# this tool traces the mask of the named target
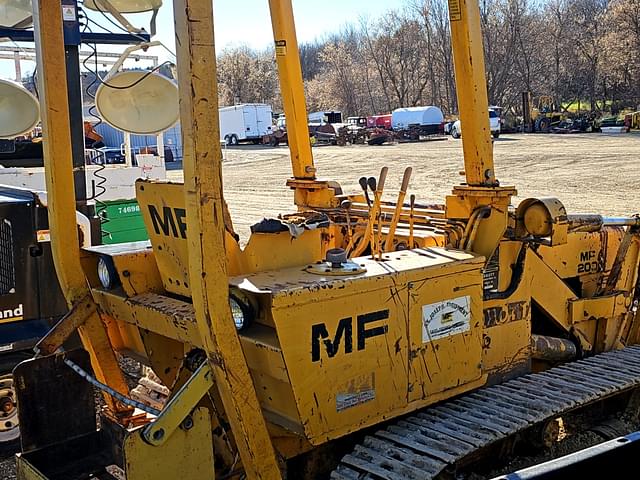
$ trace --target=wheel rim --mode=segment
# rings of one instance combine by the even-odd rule
[[[18,412],[17,405],[16,392],[14,386],[13,376],[10,374],[0,375],[0,442],[6,442],[14,440],[18,438],[20,433],[19,428]]]

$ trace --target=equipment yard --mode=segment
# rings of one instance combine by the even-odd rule
[[[509,56],[503,61],[492,37],[504,37],[508,51],[534,30],[502,9],[514,2],[403,0],[370,28],[363,16],[351,37],[298,46],[292,0],[268,1],[274,43],[267,62],[248,45],[236,59],[247,68],[232,81],[227,49],[215,49],[212,0],[173,0],[175,52],[155,35],[169,26],[158,14],[163,0],[0,0],[0,37],[34,44],[35,72],[23,77],[18,53],[13,57],[17,82],[0,79],[0,171],[12,167],[0,191],[0,285],[0,480],[487,480],[602,479],[617,471],[632,472],[640,449],[640,100],[635,57],[609,55],[621,41],[637,52],[640,39],[627,25],[624,35],[579,47],[620,63],[619,70],[594,64],[583,51],[578,63],[556,55],[548,86],[532,88],[529,75],[552,64],[525,49],[526,86]],[[597,11],[573,0],[538,8],[560,22],[559,38]],[[615,0],[601,14],[603,32],[624,21],[637,26],[632,0]],[[153,69],[125,68],[132,52],[158,47],[172,54],[176,62],[152,56]],[[128,46],[103,76],[97,45]],[[148,13],[149,29],[132,25],[125,15]],[[375,46],[360,67],[353,45]],[[85,8],[99,13],[122,32],[117,33],[94,20]],[[438,63],[431,44],[441,36],[446,58]],[[563,71],[584,72],[576,92]],[[261,89],[256,98],[248,95],[254,72]],[[361,99],[354,78],[367,80]],[[515,85],[495,82],[508,73]],[[518,41],[506,34],[518,25]]]
[[[591,134],[579,135],[537,135],[507,134],[495,142],[496,170],[504,184],[518,185],[518,197],[514,203],[531,196],[558,195],[570,212],[598,211],[606,215],[625,215],[638,213],[640,201],[638,158],[640,154],[640,134],[614,135]],[[330,146],[314,148],[314,158],[321,177],[340,180],[346,192],[357,190],[359,177],[388,165],[387,195],[395,195],[405,166],[413,166],[414,172],[410,187],[421,203],[439,202],[450,192],[451,185],[461,182],[459,172],[462,168],[462,142],[451,139],[440,141],[399,144],[380,147],[358,146],[344,147]],[[294,211],[293,195],[283,187],[290,174],[289,151],[285,145],[277,148],[252,146],[229,148],[225,151],[223,166],[225,198],[229,205],[235,228],[243,243],[248,239],[250,226],[265,216]],[[560,444],[545,453],[529,458],[517,458],[509,462],[509,468],[521,467],[602,441],[600,436],[587,432],[576,438],[571,438],[566,445]],[[13,457],[0,462],[0,478],[7,480],[16,478]],[[175,163],[168,176],[172,180],[181,182],[183,174],[180,163]],[[639,425],[626,423],[629,429],[637,429]]]
[[[640,158],[640,133],[617,135],[592,134],[576,135],[550,135],[506,134],[495,142],[496,172],[504,185],[517,185],[518,195],[514,204],[525,198],[535,196],[554,196],[561,198],[567,210],[573,213],[597,211],[604,215],[624,215],[638,213],[640,202],[640,170],[637,165]],[[376,172],[384,165],[390,167],[386,193],[391,197],[396,196],[404,168],[412,166],[414,171],[410,187],[420,203],[440,203],[462,179],[459,173],[463,169],[462,142],[449,138],[443,141],[398,144],[378,147],[362,146],[323,146],[314,148],[314,157],[320,178],[340,181],[346,194],[359,191],[358,178]],[[265,216],[293,212],[293,193],[283,186],[290,175],[289,150],[285,145],[276,148],[248,146],[228,148],[224,154],[223,170],[225,194],[237,232],[245,242],[249,234],[249,226]],[[171,180],[182,180],[182,170],[173,170],[168,175]]]

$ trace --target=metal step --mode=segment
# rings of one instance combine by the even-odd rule
[[[480,389],[446,402],[429,407],[401,419],[365,439],[350,454],[346,455],[331,476],[332,480],[379,479],[386,480],[415,479],[426,480],[434,478],[448,467],[454,465],[477,450],[509,437],[527,428],[589,404],[640,386],[640,346],[632,346],[624,349],[605,353],[586,359],[559,366],[540,373],[529,374],[502,384]]]

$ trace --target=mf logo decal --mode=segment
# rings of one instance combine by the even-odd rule
[[[343,339],[344,339],[344,350],[345,354],[352,353],[354,348],[353,337],[353,325],[354,321],[353,317],[347,317],[340,320],[333,338],[329,334],[326,324],[322,323],[312,325],[311,332],[311,344],[312,362],[320,361],[321,355],[321,345],[324,345],[326,351],[329,358],[334,357],[338,352]],[[389,318],[389,310],[383,310],[356,316],[356,347],[358,351],[366,349],[366,339],[386,334],[388,330],[388,325],[369,326],[370,323],[385,320]]]
[[[186,222],[186,210],[183,208],[173,208],[165,206],[163,207],[161,212],[153,205],[148,205],[149,211],[155,233],[159,235],[170,236],[178,238],[186,239],[186,231],[187,227]]]

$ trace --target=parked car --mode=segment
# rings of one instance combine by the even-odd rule
[[[125,164],[126,162],[125,155],[121,148],[111,147],[104,147],[97,149],[86,149],[86,162],[89,164],[103,165],[120,164]],[[157,146],[154,145],[132,149],[132,164],[137,166],[136,155],[139,154],[150,154],[157,155]],[[175,161],[173,150],[169,145],[164,145],[164,159],[165,163]]]
[[[87,150],[89,153],[88,163],[101,165],[108,164],[125,164],[125,156],[120,148],[110,147],[103,147],[98,149],[92,150]]]
[[[490,130],[491,134],[495,139],[499,138],[501,131],[501,121],[500,116],[497,110],[493,109],[489,109],[489,118]],[[450,129],[451,136],[454,138],[460,138],[462,134],[461,122],[458,118],[458,120],[454,122]]]
[[[456,121],[449,121],[444,123],[444,127],[443,129],[445,134],[447,135],[451,135],[453,125],[454,125]]]

